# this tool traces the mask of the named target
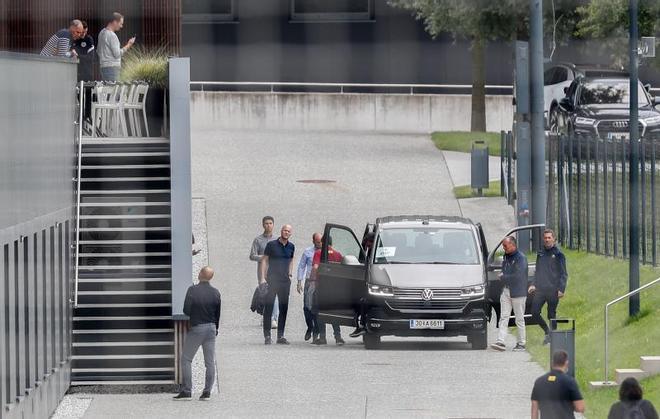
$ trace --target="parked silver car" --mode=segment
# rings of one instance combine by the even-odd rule
[[[361,243],[349,227],[326,223],[319,275],[318,303],[322,321],[354,326],[358,314],[362,316],[367,332],[364,336],[365,348],[372,349],[379,347],[381,337],[386,335],[429,337],[466,336],[473,349],[485,349],[487,345],[487,325],[493,309],[499,315],[500,281],[494,281],[501,270],[502,258],[498,257],[499,246],[489,254],[482,227],[465,218],[437,216],[395,216],[376,219],[376,224],[367,224]],[[328,259],[328,250],[332,250],[334,262]],[[534,273],[534,263],[530,260],[530,274]],[[528,229],[524,226],[511,232]]]

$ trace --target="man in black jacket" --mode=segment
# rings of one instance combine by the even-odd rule
[[[498,276],[504,285],[500,298],[501,312],[497,342],[491,345],[491,348],[500,351],[506,351],[506,346],[505,341],[508,334],[508,327],[512,308],[514,313],[518,334],[518,338],[517,345],[512,349],[515,351],[524,351],[526,343],[526,334],[524,316],[526,299],[528,287],[528,265],[526,256],[517,249],[517,243],[515,237],[509,236],[502,241],[502,245],[505,252],[504,260],[502,266],[502,273]]]
[[[198,349],[202,346],[206,371],[205,378],[205,387],[199,400],[206,401],[210,400],[210,392],[214,383],[215,373],[215,343],[218,332],[221,307],[221,296],[218,290],[209,283],[215,273],[211,267],[205,266],[199,273],[199,283],[189,287],[185,298],[183,312],[189,316],[191,328],[186,335],[181,360],[182,383],[180,392],[173,400],[191,400],[192,380],[192,361]]]
[[[564,254],[560,251],[556,245],[556,239],[554,231],[550,229],[545,229],[543,235],[544,249],[537,253],[535,278],[529,288],[529,294],[533,295],[532,310],[532,319],[538,323],[545,333],[544,345],[549,343],[549,327],[541,315],[542,306],[547,303],[547,315],[549,320],[556,318],[556,311],[559,301],[564,295],[567,283],[568,274],[566,268],[566,260]]]

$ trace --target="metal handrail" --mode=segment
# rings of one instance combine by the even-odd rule
[[[605,309],[605,365],[604,369],[605,373],[604,380],[603,384],[616,384],[608,380],[608,359],[609,353],[608,324],[608,314],[610,306],[611,306],[631,296],[635,295],[639,293],[643,290],[652,286],[660,282],[660,278],[658,278],[653,281],[638,288],[624,295],[613,300],[606,304]]]
[[[78,307],[78,292],[79,270],[79,251],[80,231],[81,185],[82,148],[84,108],[85,90],[83,81],[81,81],[79,86],[80,90],[79,105],[78,149],[77,164],[77,174],[76,178],[77,182],[76,199],[76,223],[75,258],[75,268],[74,279],[75,283],[74,294],[74,307]]]
[[[266,86],[270,87],[270,92],[274,94],[276,86],[285,87],[334,87],[339,88],[339,93],[344,94],[344,87],[382,88],[408,88],[412,96],[415,88],[457,89],[467,89],[472,88],[472,85],[448,84],[417,84],[393,83],[389,84],[367,83],[344,83],[322,82],[255,82],[233,81],[191,81],[190,86],[201,86],[201,91],[204,92],[204,86]],[[513,89],[513,85],[486,85],[485,89]]]

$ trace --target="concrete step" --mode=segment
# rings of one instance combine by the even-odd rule
[[[641,369],[646,372],[649,376],[654,375],[660,374],[660,356],[641,356],[640,361]]]
[[[640,380],[648,376],[647,372],[641,369],[615,369],[616,377],[616,383],[620,383],[627,378],[632,377],[638,380]]]

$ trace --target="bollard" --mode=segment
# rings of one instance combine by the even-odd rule
[[[575,356],[575,319],[564,318],[566,319],[557,318],[559,319],[550,319],[551,324],[550,341],[550,361],[552,358],[552,354],[558,350],[563,350],[567,352],[569,357],[569,371],[566,373],[575,378],[575,365],[576,361]],[[557,326],[558,324],[566,325],[570,325],[570,328],[558,330]]]
[[[471,188],[477,190],[479,196],[483,196],[483,189],[489,187],[489,160],[488,147],[484,141],[473,141],[471,149]],[[476,145],[482,146],[477,149]]]

